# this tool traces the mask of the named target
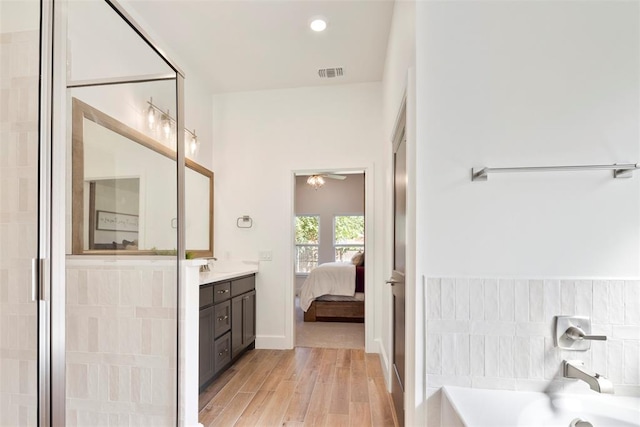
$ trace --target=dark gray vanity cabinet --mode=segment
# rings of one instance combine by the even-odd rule
[[[252,275],[204,285],[200,285],[200,315],[199,338],[199,387],[201,391],[232,363],[246,349],[255,347],[255,274]]]

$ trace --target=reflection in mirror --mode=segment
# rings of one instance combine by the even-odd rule
[[[72,160],[72,254],[103,254],[113,252],[131,254],[169,254],[176,250],[177,222],[177,203],[175,199],[176,155],[175,151],[145,135],[123,124],[74,97],[73,101]],[[194,256],[213,256],[213,172],[187,158],[185,172],[186,249]]]
[[[84,193],[89,195],[88,200],[84,200],[89,210],[84,217],[88,219],[88,226],[84,228],[88,234],[87,238],[89,250],[115,249],[138,250],[139,228],[140,178],[120,178],[113,179],[85,180],[85,189]]]

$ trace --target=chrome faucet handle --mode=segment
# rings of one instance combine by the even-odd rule
[[[595,340],[606,341],[607,337],[603,335],[588,335],[580,328],[575,326],[571,326],[565,331],[565,335],[569,338],[573,340]]]
[[[606,341],[607,337],[603,335],[592,335],[591,319],[585,316],[565,315],[555,316],[555,327],[554,342],[556,346],[563,350],[578,351],[586,351],[590,349],[592,341]]]

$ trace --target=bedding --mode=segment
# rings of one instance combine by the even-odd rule
[[[336,262],[332,262],[319,265],[310,272],[302,287],[300,295],[300,307],[306,312],[314,299],[323,295],[330,295],[353,296],[355,293],[355,267],[352,263]]]
[[[339,262],[323,263],[312,270],[302,286],[300,294],[300,307],[306,312],[314,299],[327,295],[349,297],[353,297],[358,292],[364,292],[364,267],[357,267],[351,263]]]

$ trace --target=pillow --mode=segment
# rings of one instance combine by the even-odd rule
[[[364,253],[360,252],[358,252],[353,256],[351,260],[352,264],[356,265],[357,266],[364,266],[364,262],[365,258],[364,257]]]

